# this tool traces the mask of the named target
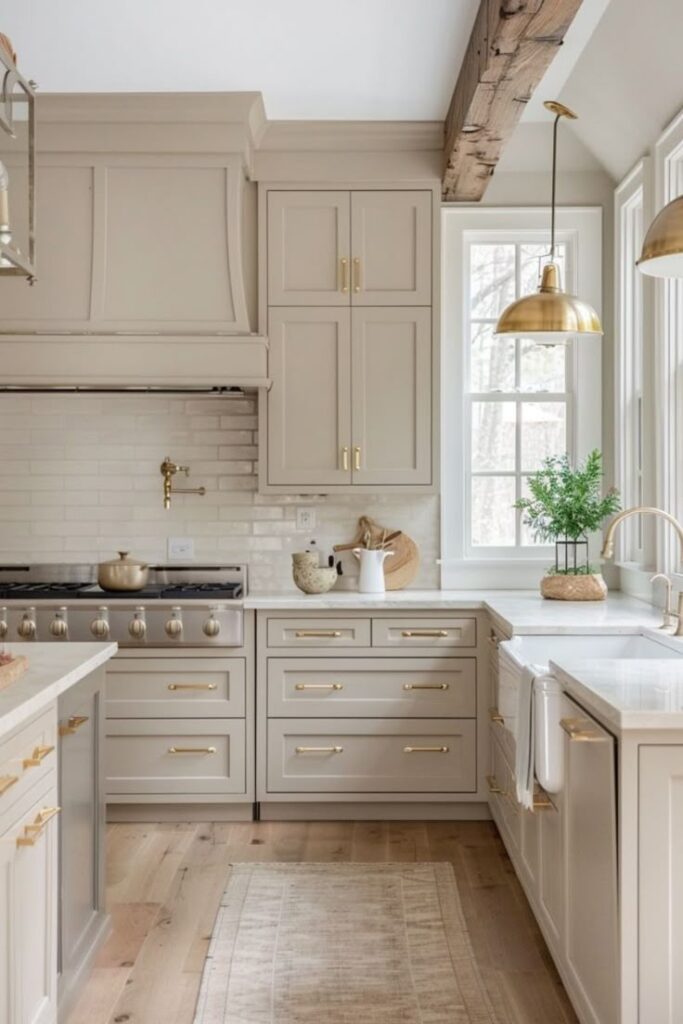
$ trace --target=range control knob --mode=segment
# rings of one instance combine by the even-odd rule
[[[211,638],[218,636],[220,632],[220,623],[215,617],[215,613],[211,612],[210,616],[203,624],[202,628],[205,635]]]
[[[36,624],[33,615],[36,609],[30,609],[24,613],[18,625],[17,630],[20,637],[24,639],[33,639],[36,634]]]
[[[144,608],[140,607],[135,610],[134,616],[130,623],[128,628],[130,636],[137,640],[141,640],[145,637],[147,628],[144,616]]]
[[[101,607],[97,618],[92,621],[90,627],[91,632],[97,639],[106,639],[109,635],[110,628],[107,616],[107,607]]]
[[[181,617],[181,607],[173,607],[171,611],[171,618],[165,623],[165,633],[171,638],[179,638],[183,630],[183,625]]]
[[[53,620],[50,624],[49,630],[51,635],[57,639],[63,639],[67,637],[68,631],[68,627],[66,619],[66,614],[67,610],[64,606],[57,611]]]
[[[7,634],[8,630],[7,613],[7,608],[2,608],[0,611],[0,639],[4,638]]]

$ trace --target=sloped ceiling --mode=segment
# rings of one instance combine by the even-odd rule
[[[571,128],[617,182],[653,144],[662,130],[683,105],[683,0],[612,0],[575,65],[559,97],[579,114],[579,119]]]

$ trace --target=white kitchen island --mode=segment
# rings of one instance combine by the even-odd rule
[[[116,643],[36,643],[11,647],[12,652],[29,655],[28,671],[0,694],[0,1024],[50,1024],[64,1019],[94,954],[107,932],[108,924],[104,907],[104,799],[102,757],[104,664],[117,652]]]

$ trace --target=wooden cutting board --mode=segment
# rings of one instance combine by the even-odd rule
[[[6,664],[0,665],[0,691],[9,686],[25,673],[28,668],[28,658],[22,655],[16,655],[12,661]]]
[[[399,590],[409,585],[414,579],[419,569],[420,561],[419,550],[415,542],[402,530],[397,538],[392,539],[388,546],[393,553],[384,563],[385,585],[387,590]],[[380,546],[383,537],[395,532],[395,529],[385,528],[369,517],[364,516],[359,518],[358,531],[352,546],[364,546],[369,534],[370,546]],[[336,549],[348,547],[348,545],[341,545]]]

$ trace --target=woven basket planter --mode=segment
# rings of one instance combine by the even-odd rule
[[[585,574],[575,575],[553,574],[546,576],[542,579],[540,588],[542,596],[547,599],[570,601],[601,601],[606,599],[607,593],[607,587],[601,574]]]

